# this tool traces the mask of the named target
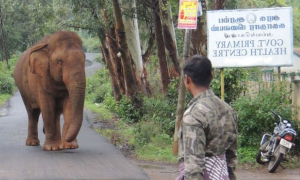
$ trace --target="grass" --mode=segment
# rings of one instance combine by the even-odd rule
[[[116,119],[113,113],[108,110],[102,103],[97,105],[91,102],[87,101],[85,103],[85,107],[98,115],[100,121],[112,124],[106,128],[99,129],[95,129],[96,132],[110,140],[112,143],[112,135],[117,135],[118,139],[115,145],[125,145],[131,147],[134,151],[136,157],[141,160],[156,161],[162,162],[173,163],[177,162],[177,157],[172,154],[172,142],[171,138],[167,135],[161,132],[161,126],[151,122],[142,121],[138,123],[132,124],[128,124],[120,120],[114,120]]]
[[[239,164],[250,163],[254,163],[256,162],[255,157],[259,147],[239,147],[238,150],[238,160]]]
[[[139,159],[143,160],[156,161],[172,163],[176,163],[177,161],[177,157],[172,154],[172,145],[170,145],[166,147],[159,147],[156,145],[152,143],[150,143],[136,149],[136,154],[138,158]]]
[[[13,95],[7,94],[0,94],[0,106],[2,106],[6,101],[7,103],[7,100]]]
[[[98,118],[102,119],[109,120],[113,119],[114,115],[102,104],[97,104],[96,106],[96,104],[89,101],[85,101],[85,108],[86,108],[99,115],[100,117]]]

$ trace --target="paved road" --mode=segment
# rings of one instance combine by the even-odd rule
[[[86,76],[90,76],[94,74],[96,71],[102,67],[102,64],[99,63],[94,61],[95,56],[100,53],[86,53],[86,61],[87,59],[86,63],[87,61],[86,66]],[[90,64],[91,63],[93,64]]]
[[[67,150],[52,152],[43,151],[41,146],[31,147],[33,146],[25,146],[25,142],[27,134],[27,115],[19,91],[8,101],[7,115],[0,118],[0,180],[5,179],[44,179],[42,180],[49,179],[148,179],[147,175],[138,167],[130,162],[123,156],[121,152],[112,145],[104,138],[99,135],[90,128],[90,124],[84,119],[82,127],[78,136],[79,149],[73,150]],[[42,132],[43,121],[40,117],[39,126],[39,137],[42,145],[46,137]]]

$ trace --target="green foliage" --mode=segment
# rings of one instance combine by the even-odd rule
[[[0,72],[0,94],[12,94],[13,92],[14,81],[12,77],[8,74],[7,74]]]
[[[109,77],[109,74],[107,69],[105,68],[103,68],[99,70],[91,77],[87,78],[86,95],[86,99],[93,102],[94,103],[100,103],[104,101],[106,95],[112,93],[112,89],[110,81],[108,81]]]
[[[6,62],[2,61],[1,63],[0,61],[0,94],[11,94],[13,93],[15,89],[15,85],[13,77],[13,72],[15,65],[16,62],[18,58],[15,55],[13,58],[8,60],[9,62],[9,66],[10,68],[8,69]]]
[[[176,162],[176,157],[172,155],[171,151],[172,147],[172,138],[167,134],[163,133],[162,125],[155,122],[140,122],[137,126],[134,132],[134,144],[138,158],[144,160],[155,160],[169,162]]]
[[[253,146],[254,147],[239,147],[238,150],[238,160],[239,164],[250,163],[255,163],[255,156],[258,151],[258,148]]]
[[[291,92],[286,91],[283,89],[281,90],[274,85],[273,85],[271,89],[263,89],[256,95],[251,96],[249,95],[241,97],[235,102],[234,101],[233,105],[236,111],[237,109],[239,120],[238,126],[239,128],[239,143],[241,147],[250,146],[254,146],[258,147],[261,138],[264,133],[268,132],[272,133],[274,128],[274,123],[279,121],[271,115],[270,111],[273,110],[278,113],[283,117],[287,119],[291,120],[293,116],[292,111],[293,107],[291,104],[290,98]]]
[[[123,96],[122,98],[116,107],[116,112],[118,116],[119,117],[124,121],[128,123],[134,123],[140,121],[141,117],[142,117],[141,110],[137,108],[134,107],[131,101],[127,98]]]
[[[98,38],[91,37],[87,37],[81,36],[82,37],[83,45],[85,52],[88,52],[99,53],[99,45],[100,43]]]
[[[174,132],[175,122],[176,117],[175,116],[177,106],[178,90],[178,79],[172,79],[170,84],[169,85],[168,90],[165,95],[159,95],[151,97],[145,97],[144,99],[144,103],[146,111],[146,112],[143,117],[144,122],[145,121],[153,121],[161,124],[163,132],[164,132],[170,136],[172,136]],[[186,105],[192,98],[192,96],[188,93],[186,93]]]
[[[134,138],[136,143],[134,144],[137,146],[142,146],[147,144],[150,143],[152,138],[159,134],[160,134],[161,128],[161,126],[154,122],[150,122],[152,121],[138,124],[136,128],[135,129],[135,136]]]
[[[55,13],[53,11],[52,1],[40,0],[34,0],[30,1],[22,0],[14,1],[16,0],[2,0],[0,8],[2,8],[5,37],[5,40],[9,56],[19,51],[22,52],[30,46],[40,39],[46,34],[53,32],[58,29],[55,21],[54,20]]]
[[[99,63],[103,63],[102,57],[103,59],[102,54],[98,53],[100,54],[95,55],[94,60],[94,61]]]
[[[99,114],[100,116],[99,118],[103,120],[103,119],[107,120],[111,120],[114,116],[113,117],[113,113],[111,113],[111,112],[107,110],[106,106],[103,104],[97,104],[97,105],[94,103],[90,101],[85,101],[85,107],[95,113]]]
[[[138,158],[142,160],[161,161],[171,163],[176,163],[177,161],[177,160],[176,156],[172,155],[172,145],[169,145],[168,148],[163,148],[152,143],[150,143],[138,149],[136,149],[136,154]]]
[[[12,96],[9,94],[0,94],[0,108],[6,101],[7,103],[7,100]]]
[[[228,103],[230,103],[236,100],[246,88],[243,83],[243,82],[246,78],[246,70],[239,68],[240,69],[234,68],[236,69],[225,68],[227,69],[224,69],[224,80],[225,86],[224,84],[225,97],[225,101]],[[211,84],[211,87],[216,95],[220,97],[221,95],[221,72],[218,68],[216,71],[215,69],[216,76],[213,80]]]

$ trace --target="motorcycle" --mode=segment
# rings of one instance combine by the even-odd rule
[[[280,164],[283,159],[284,156],[295,146],[294,141],[297,135],[297,134],[291,123],[287,120],[283,120],[281,116],[275,112],[271,111],[273,115],[279,119],[280,120],[279,124],[275,122],[275,127],[272,135],[268,133],[264,134],[262,138],[260,143],[260,147],[258,152],[256,155],[256,162],[262,165],[268,164],[268,170],[270,173],[274,173]]]

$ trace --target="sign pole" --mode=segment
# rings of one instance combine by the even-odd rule
[[[224,102],[224,84],[225,86],[224,79],[224,68],[221,68],[221,98]]]
[[[278,82],[280,90],[281,90],[281,67],[278,67]]]

